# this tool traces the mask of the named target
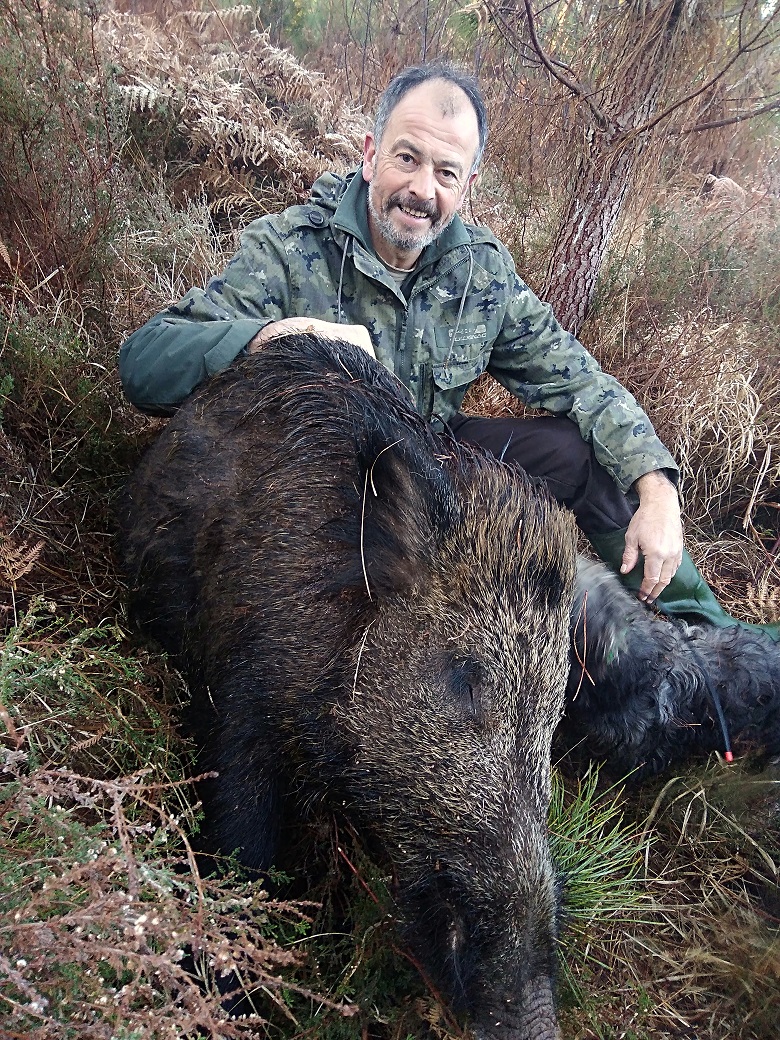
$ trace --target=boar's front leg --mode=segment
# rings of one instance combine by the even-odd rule
[[[274,864],[279,843],[282,791],[278,752],[271,731],[242,697],[233,699],[223,687],[210,703],[208,713],[211,717],[207,726],[197,726],[199,772],[217,772],[217,776],[203,780],[198,787],[204,813],[198,844],[201,851],[209,855],[237,853],[238,862],[251,869],[265,871]]]

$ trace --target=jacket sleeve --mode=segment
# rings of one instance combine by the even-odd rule
[[[228,367],[259,331],[272,321],[288,316],[290,303],[290,276],[284,244],[271,218],[262,218],[249,225],[242,235],[239,250],[221,275],[211,279],[205,290],[192,288],[180,302],[153,318],[126,340],[120,349],[119,373],[126,396],[139,409],[150,414],[169,415],[195,387],[208,377]]]
[[[674,460],[655,433],[650,420],[630,393],[613,377],[607,374],[574,336],[562,329],[548,304],[543,304],[518,277],[509,258],[510,265],[508,306],[502,329],[492,349],[488,370],[503,385],[528,405],[569,417],[576,422],[584,439],[592,445],[597,459],[625,493],[639,477],[654,470],[662,470],[675,484],[680,476]]]

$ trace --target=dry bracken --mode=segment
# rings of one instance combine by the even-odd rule
[[[327,168],[342,167],[358,158],[365,126],[361,116],[344,105],[321,74],[305,69],[290,53],[270,44],[268,32],[259,31],[256,10],[245,5],[224,11],[179,11],[164,26],[151,17],[109,13],[98,22],[98,35],[104,54],[120,69],[116,87],[129,111],[170,119],[188,147],[188,177],[197,176],[220,213],[233,213],[243,221],[305,198],[312,181]]]
[[[13,587],[23,576],[31,571],[46,545],[42,539],[32,545],[28,542],[15,543],[12,539],[0,534],[0,581]]]

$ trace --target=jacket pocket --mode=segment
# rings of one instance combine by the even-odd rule
[[[444,391],[462,387],[466,387],[477,379],[486,369],[489,361],[490,352],[487,346],[487,327],[483,322],[472,325],[463,325],[458,328],[458,338],[453,344],[451,340],[452,328],[445,326],[438,326],[435,330],[435,341],[431,351],[431,359],[433,378],[437,388]]]

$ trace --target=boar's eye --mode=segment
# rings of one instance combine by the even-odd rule
[[[456,659],[452,661],[450,672],[450,693],[453,700],[465,713],[476,718],[481,717],[483,710],[482,697],[485,678],[484,668],[479,662],[472,659]]]

